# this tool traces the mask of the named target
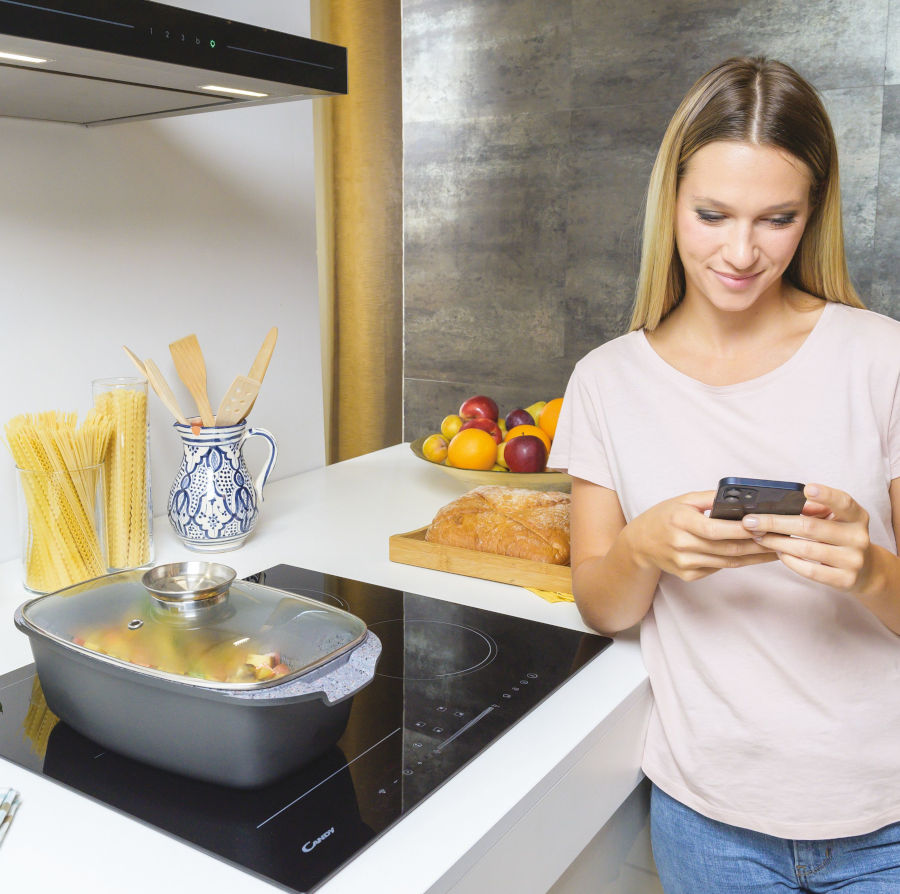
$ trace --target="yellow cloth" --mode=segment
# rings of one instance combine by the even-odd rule
[[[555,591],[544,590],[536,588],[526,587],[526,589],[551,603],[564,602],[574,602],[574,598],[572,594]]]
[[[347,47],[348,95],[313,99],[316,163],[317,228],[326,454],[327,463],[347,459],[401,442],[403,407],[402,133],[401,34],[401,4],[396,0],[311,0],[312,37]]]

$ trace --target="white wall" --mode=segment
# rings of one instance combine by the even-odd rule
[[[313,173],[312,103],[302,101],[88,129],[55,123],[0,119],[0,368],[4,372],[0,398],[0,425],[18,413],[57,409],[84,414],[90,406],[92,378],[136,374],[121,345],[157,362],[190,416],[195,412],[187,391],[176,377],[167,344],[195,332],[206,355],[210,398],[214,409],[235,374],[246,374],[269,327],[279,326],[279,341],[250,422],[273,431],[280,449],[274,479],[324,464]],[[309,36],[309,4],[286,0],[180,0],[187,8]],[[161,514],[182,452],[170,416],[155,395],[150,396],[154,513]],[[0,448],[0,561],[20,555],[13,461],[5,447]],[[252,441],[246,455],[255,474],[262,452]]]

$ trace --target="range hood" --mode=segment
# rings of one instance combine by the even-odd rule
[[[346,48],[144,0],[0,0],[0,116],[54,121],[90,126],[347,93]]]

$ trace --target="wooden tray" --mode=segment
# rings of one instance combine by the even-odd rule
[[[432,543],[425,541],[426,526],[414,531],[389,536],[389,559],[395,562],[521,586],[566,593],[572,593],[571,567],[507,557],[495,554]]]

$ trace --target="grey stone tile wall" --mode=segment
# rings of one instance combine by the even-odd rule
[[[403,0],[404,234],[404,438],[430,433],[468,395],[487,392],[506,410],[561,395],[574,363],[594,346],[624,332],[629,317],[639,257],[642,203],[652,162],[667,121],[690,84],[711,65],[731,55],[764,53],[792,64],[821,90],[839,141],[849,265],[857,287],[871,308],[900,317],[900,0],[723,0],[714,6],[703,0],[476,0]]]

